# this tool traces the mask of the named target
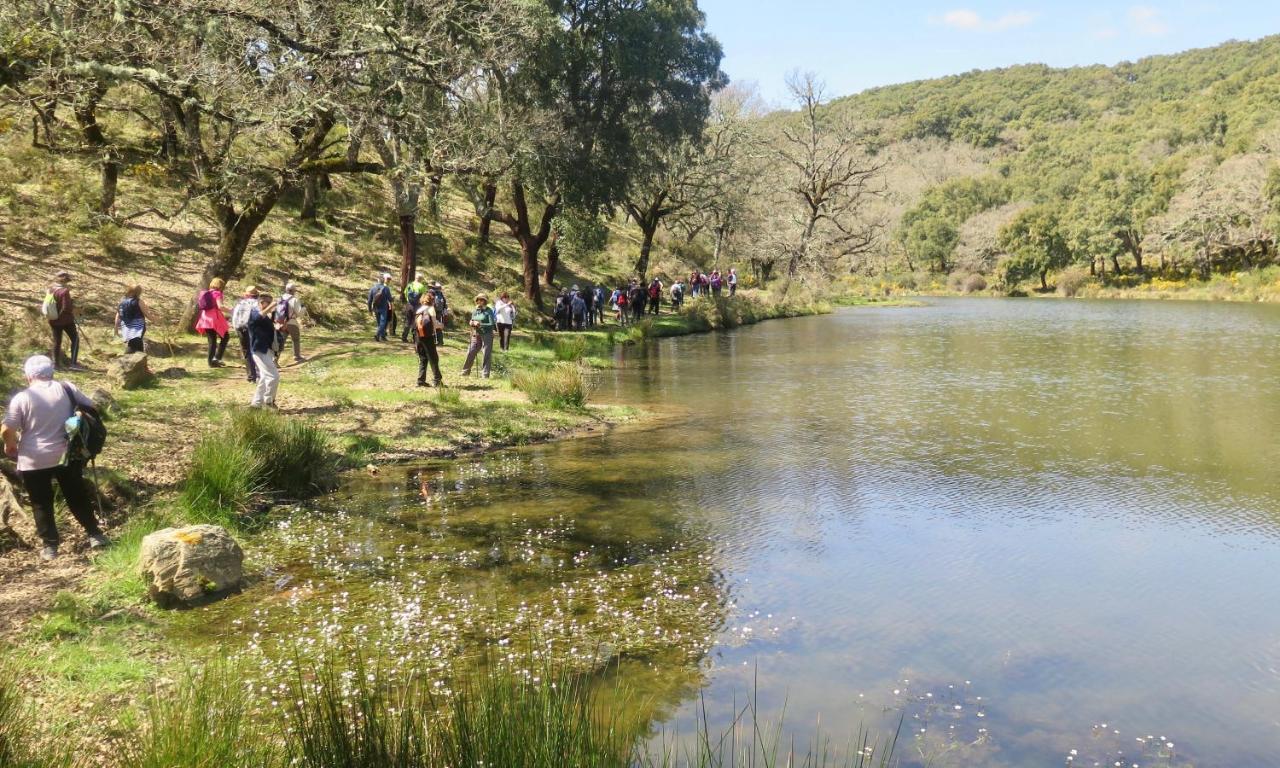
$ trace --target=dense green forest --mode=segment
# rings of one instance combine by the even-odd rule
[[[854,114],[868,125],[870,150],[887,156],[889,204],[885,213],[884,261],[864,264],[865,269],[881,268],[993,274],[1004,280],[1042,279],[1047,272],[1078,264],[1100,274],[1163,272],[1182,276],[1250,269],[1275,263],[1280,214],[1280,36],[1116,65],[1057,70],[1042,66],[1024,66],[877,89],[832,103],[832,112]],[[916,174],[929,182],[917,195],[893,195],[896,181]]]

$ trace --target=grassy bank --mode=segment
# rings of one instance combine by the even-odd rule
[[[277,698],[260,695],[224,663],[189,670],[168,684],[154,687],[131,733],[109,741],[110,757],[88,756],[71,750],[56,737],[44,736],[34,726],[34,711],[11,670],[0,673],[0,764],[8,768],[82,768],[92,765],[126,768],[411,768],[506,766],[525,768],[739,768],[782,765],[821,768],[867,768],[891,765],[898,738],[874,739],[863,730],[840,749],[819,735],[802,748],[783,737],[781,723],[765,722],[752,705],[735,712],[727,732],[712,733],[704,705],[696,732],[681,740],[670,733],[651,739],[651,724],[603,701],[589,679],[544,667],[521,670],[502,668],[441,684],[401,669],[389,658],[344,667],[322,659],[282,684]]]
[[[1050,274],[1047,280],[1048,290],[1041,288],[1038,282],[1004,286],[979,275],[957,274],[942,276],[931,273],[909,273],[873,278],[852,278],[842,281],[837,288],[847,299],[838,299],[838,303],[844,304],[851,300],[874,301],[914,296],[1050,296],[1101,299],[1128,299],[1257,302],[1280,302],[1280,265],[1215,275],[1205,279],[1191,274],[1127,273],[1119,275],[1090,275],[1086,269],[1074,268]]]

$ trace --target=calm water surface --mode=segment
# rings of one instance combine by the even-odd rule
[[[381,481],[373,504],[367,486],[338,496],[349,534],[334,544],[294,541],[312,559],[370,563],[367,575],[346,571],[342,583],[394,582],[398,617],[409,602],[407,584],[461,546],[472,560],[453,563],[447,599],[469,604],[538,602],[543,622],[570,621],[570,635],[604,631],[636,688],[653,692],[666,727],[689,731],[700,686],[716,725],[755,688],[761,711],[778,713],[803,739],[817,721],[839,743],[860,724],[892,730],[901,716],[906,764],[1020,766],[1073,764],[1275,766],[1280,755],[1280,308],[1237,305],[1016,300],[953,300],[910,309],[860,309],[628,349],[602,383],[601,399],[675,407],[671,420],[656,430],[618,432]],[[636,598],[654,593],[664,598],[637,606],[604,598],[584,608],[574,591],[606,572]],[[324,565],[296,577],[324,581]],[[619,621],[608,631],[601,610]]]

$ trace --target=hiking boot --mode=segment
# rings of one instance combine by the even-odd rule
[[[57,558],[58,554],[58,547],[55,545],[45,545],[40,552],[40,558],[44,561],[51,561]]]
[[[418,381],[416,384],[417,387],[426,387],[428,386],[426,382],[424,381]]]
[[[111,542],[109,538],[100,533],[98,534],[92,534],[88,536],[89,546],[91,550],[95,550],[104,548],[110,546]]]

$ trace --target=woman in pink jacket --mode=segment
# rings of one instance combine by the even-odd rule
[[[199,314],[195,327],[197,333],[207,336],[208,342],[208,355],[207,360],[209,367],[223,367],[222,359],[228,341],[229,326],[222,308],[223,288],[225,284],[222,278],[216,278],[211,281],[207,290],[200,292],[197,299]]]

